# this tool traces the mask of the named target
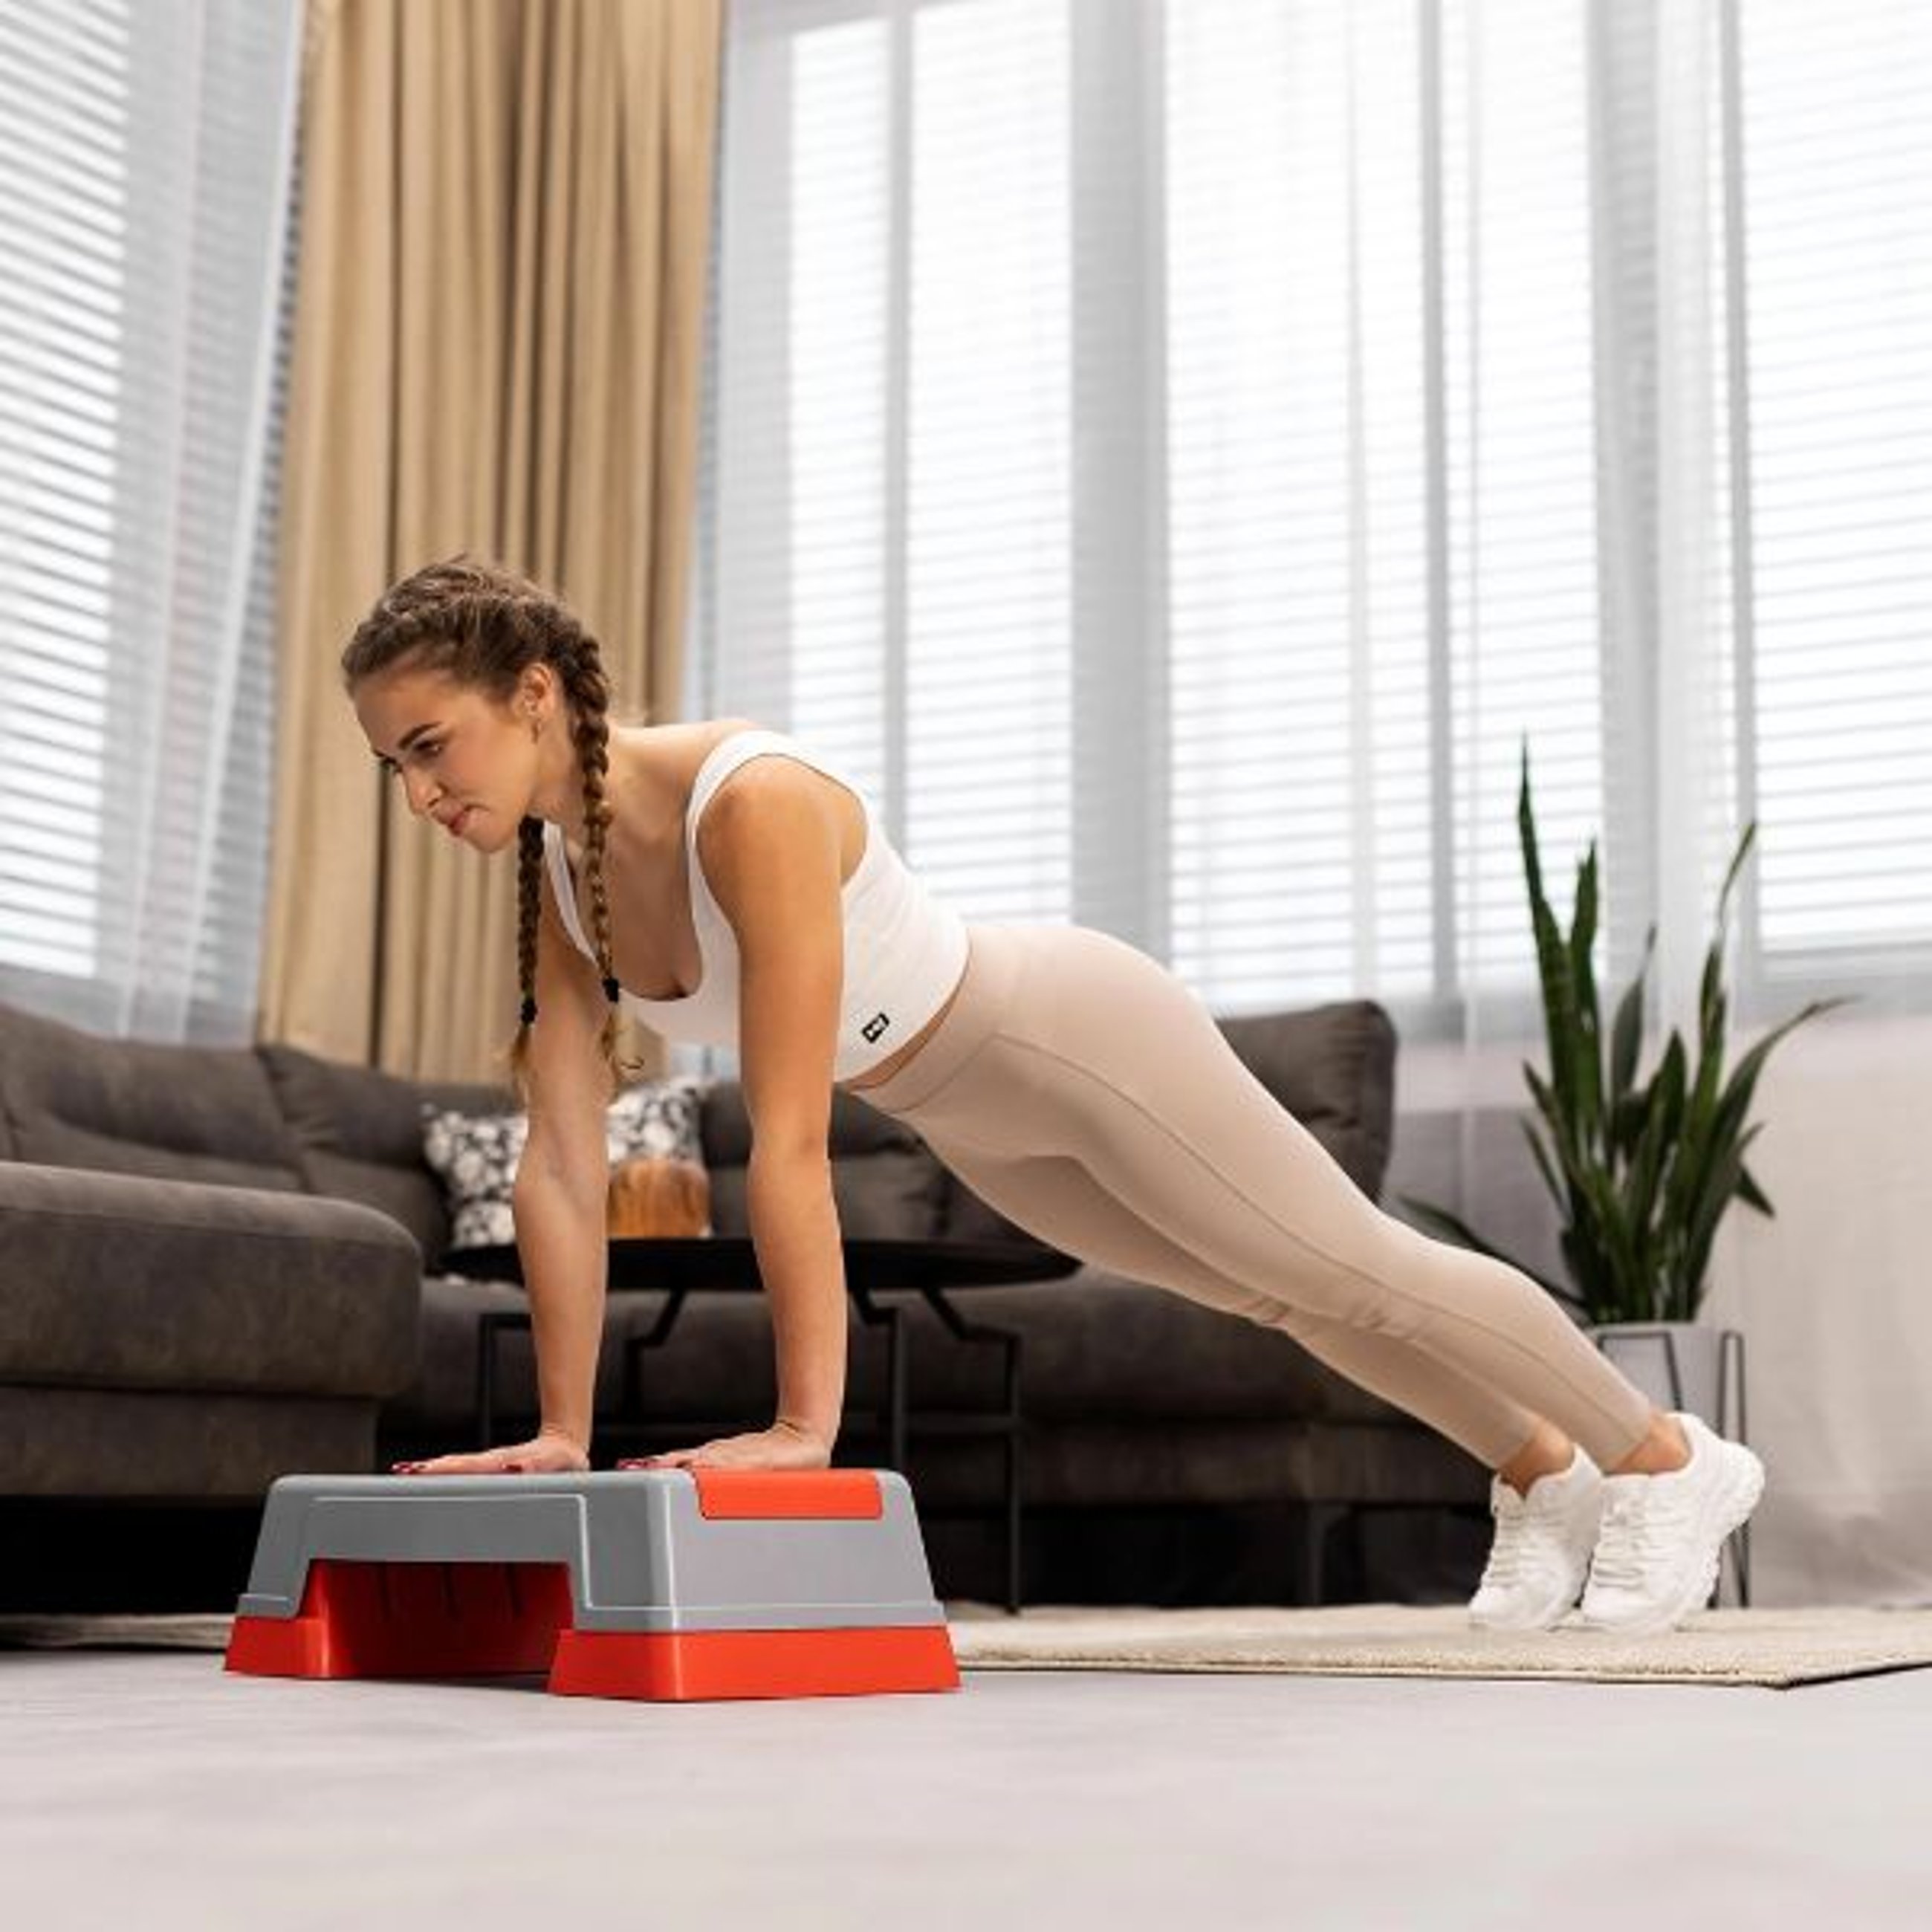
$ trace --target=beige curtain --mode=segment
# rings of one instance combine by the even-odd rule
[[[425,829],[383,784],[338,681],[338,658],[356,622],[387,583],[428,559],[466,547],[488,551],[563,592],[604,646],[616,710],[676,717],[693,523],[703,324],[721,57],[722,0],[309,0],[304,57],[300,253],[280,514],[279,744],[269,902],[257,1036],[414,1076],[493,1079],[517,1018],[514,850],[487,860]]]

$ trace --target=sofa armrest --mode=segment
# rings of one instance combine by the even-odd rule
[[[0,1379],[20,1382],[383,1398],[409,1388],[418,1372],[422,1257],[414,1238],[399,1223],[373,1208],[327,1196],[0,1160]]]

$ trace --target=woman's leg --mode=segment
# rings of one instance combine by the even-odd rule
[[[1532,1438],[1539,1418],[1494,1390],[1400,1340],[1300,1310],[1220,1274],[1197,1255],[1181,1247],[1106,1190],[1072,1156],[1054,1154],[1006,1155],[956,1146],[942,1156],[967,1186],[1016,1224],[1066,1251],[1139,1281],[1171,1290],[1210,1308],[1283,1331],[1334,1371],[1434,1428],[1491,1469],[1498,1468]]]
[[[949,1137],[970,1164],[971,1152],[1059,1155],[1076,1163],[1104,1192],[1220,1281],[1288,1307],[1295,1316],[1426,1356],[1444,1372],[1438,1408],[1474,1415],[1484,1460],[1494,1464],[1517,1444],[1500,1442],[1504,1425],[1546,1416],[1608,1470],[1650,1435],[1653,1406],[1532,1279],[1504,1263],[1428,1236],[1379,1209],[1239,1059],[1196,994],[1163,967],[1126,942],[1091,928],[1036,925],[1008,929],[1000,944],[1018,944],[1018,966],[1004,967],[996,1006],[974,1020],[987,1030],[937,1089],[918,1096],[904,1116],[945,1160]],[[1036,1231],[1072,1253],[1082,1247],[1056,1232],[1058,1210]],[[1486,1390],[1505,1406],[1465,1411],[1470,1390]]]

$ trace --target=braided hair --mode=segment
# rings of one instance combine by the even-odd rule
[[[604,858],[611,812],[605,796],[610,692],[597,641],[559,596],[498,563],[465,551],[423,566],[390,586],[358,626],[340,660],[344,685],[350,692],[365,676],[395,668],[442,675],[506,706],[513,701],[523,670],[540,662],[556,670],[566,694],[584,790],[586,868],[591,890],[592,944],[607,1002],[598,1042],[614,1090],[645,1068],[622,1051],[619,986],[613,962]],[[526,814],[519,823],[518,952],[522,1001],[519,1025],[502,1056],[526,1108],[530,1032],[538,1016],[535,988],[544,821]]]

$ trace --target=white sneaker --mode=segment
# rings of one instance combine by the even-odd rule
[[[1682,1468],[1654,1474],[1612,1474],[1605,1478],[1602,1522],[1577,1622],[1584,1627],[1642,1635],[1670,1628],[1706,1605],[1714,1588],[1724,1541],[1751,1514],[1762,1492],[1766,1472],[1760,1459],[1747,1446],[1718,1436],[1694,1412],[1672,1412],[1690,1443],[1692,1459]]]
[[[1478,1627],[1502,1629],[1549,1628],[1571,1608],[1583,1583],[1598,1532],[1604,1477],[1581,1445],[1574,1444],[1569,1468],[1535,1478],[1523,1496],[1499,1475],[1492,1475],[1490,1510],[1496,1520],[1495,1540],[1479,1586],[1468,1606],[1469,1621]]]

